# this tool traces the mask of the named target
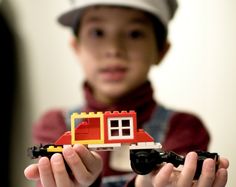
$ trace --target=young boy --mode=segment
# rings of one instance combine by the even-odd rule
[[[174,0],[76,0],[74,9],[68,11],[60,16],[59,21],[62,25],[67,26],[73,29],[74,35],[71,41],[71,45],[85,72],[85,78],[84,89],[86,105],[72,111],[54,109],[48,112],[34,125],[33,134],[36,143],[47,143],[54,142],[69,126],[67,119],[71,112],[108,111],[136,110],[137,114],[137,122],[139,127],[144,129],[154,137],[156,142],[161,142],[164,150],[171,150],[181,154],[188,154],[182,172],[176,172],[171,164],[165,164],[161,169],[144,176],[135,176],[128,166],[128,154],[122,154],[123,150],[118,155],[113,152],[91,152],[82,145],[76,145],[72,147],[65,147],[63,155],[73,174],[72,176],[67,173],[61,154],[54,154],[50,159],[42,157],[38,163],[30,166],[25,170],[25,176],[29,179],[40,180],[44,187],[97,186],[126,186],[146,187],[151,186],[190,186],[194,185],[203,186],[225,186],[227,179],[227,171],[228,163],[227,159],[221,159],[220,167],[215,176],[215,162],[211,159],[205,160],[200,179],[193,184],[193,177],[195,172],[197,155],[191,150],[207,150],[209,139],[209,134],[199,118],[193,114],[174,111],[166,108],[153,99],[153,90],[148,78],[148,72],[152,66],[159,64],[169,49],[170,44],[167,38],[169,21],[173,18],[177,5]],[[122,162],[127,163],[122,166]]]

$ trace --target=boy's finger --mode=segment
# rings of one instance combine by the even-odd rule
[[[63,187],[70,186],[71,181],[70,180],[69,176],[66,169],[62,155],[58,153],[57,153],[52,156],[50,161],[55,181],[57,187]]]
[[[30,180],[39,180],[39,172],[38,165],[36,164],[31,164],[33,165],[29,165],[26,169],[25,167],[24,173],[25,177]]]
[[[228,176],[227,169],[223,168],[221,168],[217,171],[213,187],[224,187],[226,185]]]
[[[78,183],[82,184],[83,185],[88,186],[95,180],[90,172],[91,171],[88,171],[78,153],[71,147],[65,147],[63,150],[63,154],[65,159],[71,170],[74,176]],[[90,164],[92,164],[91,162]]]
[[[81,159],[88,171],[94,174],[99,174],[102,168],[102,160],[99,155],[95,152],[92,152],[88,150],[85,146],[81,145],[75,145],[73,148],[79,155]],[[94,164],[91,164],[92,163]]]
[[[229,167],[229,163],[228,159],[221,157],[220,160],[219,168],[223,168],[227,169]]]
[[[39,171],[41,182],[44,187],[56,187],[55,180],[54,182],[54,177],[52,171],[51,165],[49,159],[47,157],[43,157],[39,159],[38,165]]]
[[[200,177],[198,181],[198,187],[212,186],[213,183],[215,178],[215,161],[213,159],[209,159],[209,158],[205,160],[204,160],[202,168],[202,171]]]
[[[187,186],[191,186],[192,182],[193,179],[195,174],[197,162],[197,154],[195,152],[191,152],[187,154],[185,160],[184,166],[181,172],[180,173],[178,183],[177,181],[178,185],[177,186],[185,187]]]
[[[169,181],[170,178],[173,171],[173,165],[169,163],[166,164],[161,168],[157,174],[158,175],[156,175],[152,178],[152,182],[154,187],[164,187],[168,185]]]

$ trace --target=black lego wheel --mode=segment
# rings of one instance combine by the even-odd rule
[[[153,149],[142,149],[140,150],[130,150],[130,156],[131,166],[134,172],[141,175],[145,175],[149,173],[155,168],[157,163],[156,161],[158,157],[160,157],[159,153]]]

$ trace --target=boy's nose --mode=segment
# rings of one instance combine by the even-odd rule
[[[109,39],[108,39],[106,43],[105,49],[104,50],[105,56],[110,58],[113,57],[124,57],[125,55],[125,50],[126,52],[124,42],[120,37],[114,37]]]

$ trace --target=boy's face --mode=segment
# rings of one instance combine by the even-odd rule
[[[96,99],[105,103],[111,103],[117,100],[128,92],[138,87],[146,81],[150,67],[154,64],[158,63],[159,55],[152,23],[149,20],[147,15],[140,11],[131,9],[104,6],[102,7],[93,7],[89,8],[85,11],[81,20],[78,36],[79,39],[74,38],[72,44],[85,72],[86,79],[92,87],[95,95]]]

